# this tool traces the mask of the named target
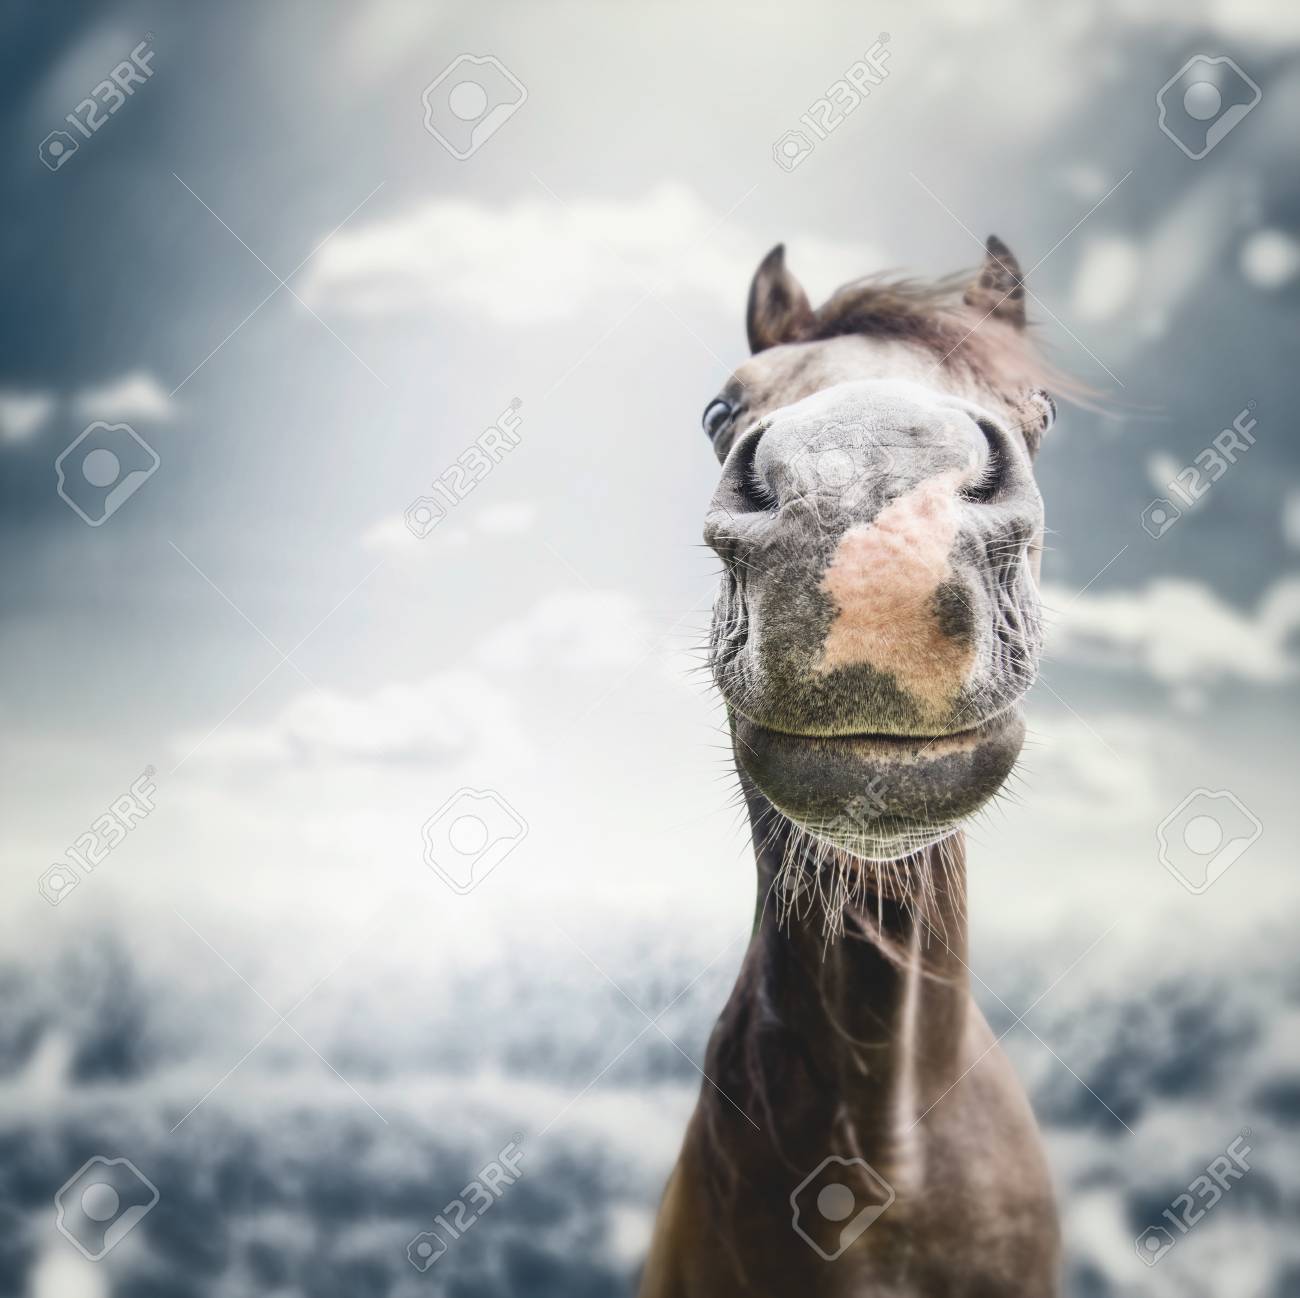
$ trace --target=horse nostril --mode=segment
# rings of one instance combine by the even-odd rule
[[[723,486],[726,490],[729,506],[739,513],[777,512],[779,506],[777,496],[761,475],[757,465],[757,452],[767,425],[761,423],[748,432],[732,449],[723,470]]]

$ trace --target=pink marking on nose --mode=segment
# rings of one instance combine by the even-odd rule
[[[815,670],[826,673],[839,668],[865,664],[890,674],[929,713],[944,715],[969,672],[975,648],[944,633],[935,614],[935,591],[953,575],[948,558],[958,531],[960,507],[957,492],[973,471],[969,468],[950,470],[920,482],[880,511],[872,522],[851,527],[840,540],[820,585],[837,609]]]

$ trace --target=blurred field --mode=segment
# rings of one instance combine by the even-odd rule
[[[0,973],[6,1015],[0,1040],[0,1268],[5,1292],[40,1298],[215,1298],[253,1293],[284,1298],[522,1295],[571,1298],[629,1293],[657,1197],[700,1079],[687,1059],[651,1032],[586,1089],[636,1032],[636,1022],[610,989],[588,979],[540,996],[535,982],[434,977],[386,989],[383,1031],[354,1010],[380,991],[356,986],[303,1024],[303,1033],[341,1076],[282,1024],[194,1109],[266,1029],[238,984],[220,991],[139,968],[119,941],[107,938]],[[1300,985],[1262,970],[1228,977],[1222,966],[1192,978],[1107,975],[1102,986],[1070,983],[1028,1022],[1064,1063],[1021,1027],[1007,1037],[1045,1127],[1063,1195],[1072,1298],[1291,1298],[1300,1279],[1300,1247],[1287,1226],[1300,1205],[1295,1129],[1300,1122]],[[100,1265],[84,1262],[54,1229],[53,1193],[93,1154],[128,1157],[159,1187],[160,1203]],[[1247,1124],[1253,1166],[1216,1209],[1152,1269],[1138,1261],[1132,1241]],[[423,1275],[407,1261],[406,1246],[506,1142],[521,1137],[521,1178]],[[696,1059],[729,974],[720,968],[665,1023],[684,1049]],[[1055,962],[990,971],[1010,1004],[1026,1006]],[[985,1007],[1000,1032],[1014,1017],[995,1002]],[[628,991],[648,1006],[658,989],[649,981]]]

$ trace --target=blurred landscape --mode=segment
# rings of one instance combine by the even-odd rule
[[[5,1275],[28,1276],[39,1297],[239,1295],[473,1294],[612,1295],[630,1291],[660,1192],[701,1078],[690,1062],[654,1031],[620,1054],[637,1033],[636,1013],[606,984],[578,978],[541,990],[521,960],[496,971],[489,997],[479,976],[368,986],[364,978],[302,1020],[309,1047],[284,1026],[196,1109],[192,1107],[262,1033],[253,996],[233,977],[218,985],[143,967],[112,938],[4,972],[0,986],[18,1014],[6,1019],[0,1050],[0,1095]],[[1042,1040],[1011,1024],[1049,979],[1051,954],[989,971],[1016,1011],[981,997],[1021,1070],[1043,1123],[1064,1209],[1070,1295],[1293,1295],[1300,1280],[1300,1248],[1288,1227],[1300,1202],[1300,1170],[1293,1156],[1300,1115],[1300,980],[1257,966],[1210,961],[1192,977],[1173,972],[1144,983],[1120,968],[1049,1001],[1026,1022]],[[140,1227],[97,1266],[76,1256],[52,1225],[49,1176],[97,1154],[128,1157],[158,1187],[161,1199]],[[1249,1169],[1206,1218],[1149,1269],[1138,1260],[1133,1242],[1246,1127]],[[509,1140],[522,1148],[520,1179],[424,1274],[407,1261],[407,1246]],[[664,1025],[696,1059],[733,971],[728,965],[703,978]],[[700,950],[694,963],[622,985],[653,1014],[676,972],[684,985],[711,954]],[[594,1098],[584,1088],[614,1059]],[[382,1005],[380,1025],[363,1008]]]

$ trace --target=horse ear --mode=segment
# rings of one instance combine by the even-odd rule
[[[772,346],[792,340],[804,326],[812,322],[813,312],[804,289],[785,266],[783,245],[778,244],[765,257],[755,273],[750,289],[747,311],[747,332],[751,350],[756,353]]]
[[[997,235],[990,235],[986,243],[985,257],[978,276],[965,290],[964,301],[981,312],[1018,328],[1025,326],[1023,273],[1014,255]]]

